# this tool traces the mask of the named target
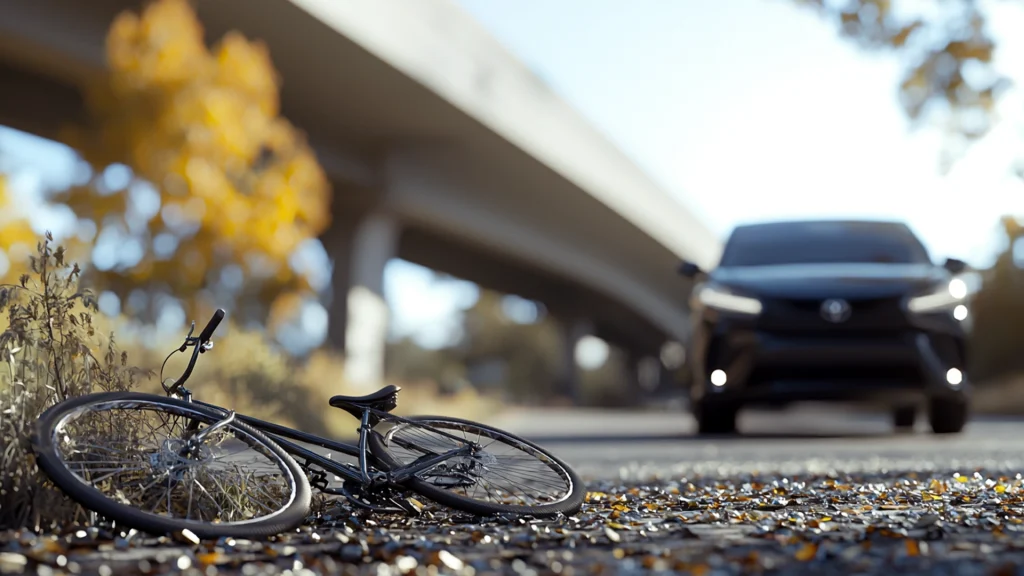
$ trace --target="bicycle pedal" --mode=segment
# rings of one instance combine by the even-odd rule
[[[309,483],[311,487],[321,491],[326,491],[329,483],[326,473],[318,470],[308,472]],[[304,468],[309,468],[310,464],[308,460],[304,464]]]

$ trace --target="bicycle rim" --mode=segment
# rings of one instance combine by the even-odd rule
[[[440,454],[459,446],[460,442],[447,435],[457,436],[465,442],[478,442],[483,449],[471,456],[458,457],[441,463],[419,473],[404,483],[407,487],[439,503],[479,515],[507,513],[521,515],[548,516],[558,514],[573,514],[581,508],[584,492],[582,482],[569,466],[536,444],[496,428],[465,420],[445,417],[422,416],[407,419],[411,423],[396,423],[382,435],[374,432],[369,439],[370,449],[382,468],[396,471],[420,458]],[[447,434],[436,434],[435,429]]]
[[[202,443],[188,449],[186,429],[191,422],[200,422],[200,432],[225,417],[217,411],[175,399],[139,393],[101,393],[73,399],[48,409],[37,423],[33,443],[40,467],[63,491],[85,507],[121,524],[154,533],[170,533],[187,529],[201,537],[263,537],[296,527],[308,513],[310,494],[308,483],[295,461],[263,434],[243,423],[236,421],[209,434]]]

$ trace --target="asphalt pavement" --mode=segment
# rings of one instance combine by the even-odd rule
[[[933,435],[922,413],[913,432],[895,432],[889,414],[853,411],[829,405],[800,407],[782,411],[749,411],[740,414],[738,435],[726,437],[704,437],[696,435],[696,423],[685,410],[657,411],[536,409],[518,408],[488,421],[498,427],[537,442],[550,449],[589,479],[642,479],[646,476],[676,476],[694,471],[707,473],[719,470],[724,475],[755,472],[797,473],[891,469],[910,469],[922,471],[984,468],[1024,472],[1024,418],[975,416],[961,435]]]

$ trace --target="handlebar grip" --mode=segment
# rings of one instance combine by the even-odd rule
[[[222,309],[217,309],[217,310],[209,322],[199,336],[199,342],[202,343],[209,341],[213,333],[221,322],[225,315],[225,311]]]

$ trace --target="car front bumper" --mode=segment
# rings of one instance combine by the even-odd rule
[[[762,330],[748,321],[721,321],[705,324],[702,349],[698,355],[692,401],[704,403],[719,402],[735,404],[783,404],[802,401],[845,401],[892,405],[918,404],[929,398],[966,399],[971,387],[966,372],[965,337],[941,318],[924,318],[919,325],[900,330],[811,332]],[[959,371],[960,381],[948,378],[950,368]],[[712,378],[714,371],[725,372],[724,384],[720,374]]]

